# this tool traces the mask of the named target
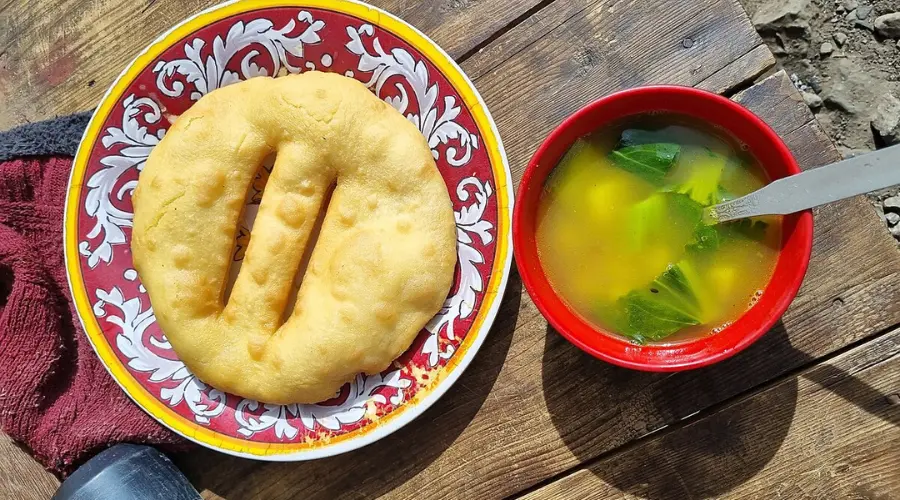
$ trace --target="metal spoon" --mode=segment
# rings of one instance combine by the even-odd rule
[[[704,214],[704,221],[710,224],[763,215],[785,215],[843,199],[900,184],[900,144],[811,170],[777,180],[756,191],[742,197],[707,208]]]

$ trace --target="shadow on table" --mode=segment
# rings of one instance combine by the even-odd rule
[[[894,426],[900,427],[900,413],[891,410],[891,406],[898,403],[891,402],[885,394],[834,366],[827,364],[822,364],[803,374],[803,377],[816,383],[870,414],[877,417]]]
[[[553,330],[548,328],[543,375],[545,395],[552,420],[569,449],[583,461],[592,459],[587,450],[611,450],[664,427],[664,422],[678,422],[731,396],[749,389],[762,382],[762,373],[770,374],[794,356],[783,324],[779,323],[767,335],[740,355],[707,368],[672,374],[635,372],[604,363],[578,351]],[[764,397],[753,398],[689,425],[689,429],[680,430],[658,438],[652,437],[593,463],[589,469],[605,482],[624,492],[643,497],[663,497],[681,491],[685,495],[706,497],[724,494],[757,474],[777,452],[789,430],[797,400],[797,382],[794,378]],[[561,373],[559,363],[547,362],[557,356],[568,356],[575,361]],[[577,380],[559,382],[564,377],[575,378],[570,374],[577,374]]]
[[[753,397],[722,405],[718,403],[772,380],[772,374],[782,375],[794,367],[810,365],[815,359],[791,346],[786,329],[780,320],[771,331],[745,351],[721,363],[693,371],[669,374],[635,372],[610,365],[581,352],[549,327],[544,356],[543,385],[551,419],[568,448],[583,462],[594,458],[587,450],[610,450],[663,428],[663,422],[677,422],[702,411],[710,416],[695,420],[677,431],[644,438],[636,444],[601,457],[589,466],[590,472],[620,491],[647,498],[667,497],[675,494],[696,497],[721,496],[754,477],[773,457],[786,437],[792,422],[798,398],[798,382],[796,377],[785,379]],[[884,412],[886,401],[880,392],[832,365],[820,364],[802,375],[834,392],[856,406],[895,425],[900,425],[900,417],[894,412]],[[573,360],[564,364],[554,360],[561,357]]]
[[[257,498],[326,498],[349,497],[372,498],[386,494],[409,480],[439,457],[461,434],[483,405],[499,374],[511,342],[517,319],[522,291],[521,281],[517,273],[512,272],[497,319],[485,342],[471,364],[451,390],[412,423],[378,442],[338,456],[307,462],[285,463],[266,463],[233,457],[205,449],[199,449],[174,459],[199,491],[207,490],[226,499]]]

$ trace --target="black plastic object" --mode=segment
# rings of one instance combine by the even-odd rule
[[[175,465],[164,455],[152,447],[132,444],[119,444],[105,450],[92,458],[66,479],[54,495],[52,500],[201,500],[199,494]]]

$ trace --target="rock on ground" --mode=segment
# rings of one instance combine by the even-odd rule
[[[760,31],[769,31],[774,32],[786,29],[795,29],[808,30],[809,26],[806,16],[809,11],[810,0],[782,0],[778,2],[763,2],[752,19],[755,27]]]
[[[747,11],[760,34],[803,95],[804,100],[816,115],[819,122],[844,156],[853,156],[898,142],[900,135],[900,40],[900,0],[739,0]],[[885,210],[884,201],[898,195],[897,189],[870,195],[870,199],[886,224],[900,241],[900,222],[893,222],[900,214],[900,208]]]
[[[888,146],[900,144],[900,100],[890,94],[885,94],[876,107],[876,114],[871,124],[876,137],[876,142],[883,146]]]
[[[886,212],[900,213],[900,196],[895,195],[887,198],[883,200],[882,204]]]
[[[801,93],[805,103],[812,109],[818,109],[823,105],[823,101],[821,97],[813,92],[804,91]]]
[[[874,28],[876,33],[883,37],[895,39],[900,37],[900,12],[895,12],[879,16],[874,22]]]
[[[848,39],[848,36],[844,33],[839,31],[834,34],[833,37],[835,41],[835,42],[839,47],[843,47],[846,43]]]

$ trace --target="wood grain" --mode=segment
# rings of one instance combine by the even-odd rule
[[[61,1],[38,0],[25,3],[11,1],[0,4],[0,129],[95,107],[112,81],[137,52],[178,21],[218,2],[214,0],[145,0],[141,2],[76,0]],[[471,51],[509,23],[543,6],[548,0],[435,0],[424,2],[413,0],[373,0],[373,4],[400,16],[427,34],[454,57]],[[47,498],[59,482],[0,433],[0,498]]]
[[[715,73],[696,86],[701,89],[720,94],[728,94],[744,82],[749,82],[756,78],[768,69],[775,65],[775,59],[771,52],[765,44],[761,44],[720,70]]]
[[[125,0],[66,0],[60,1],[40,0],[28,2],[9,2],[0,9],[0,103],[0,131],[21,124],[94,108],[117,75],[142,49],[175,23],[212,5],[219,0],[143,0],[137,3]],[[413,0],[370,0],[372,4],[398,15],[427,34],[453,56],[457,57],[471,51],[509,23],[544,5],[549,0],[435,0],[424,2]]]
[[[826,498],[896,498],[900,487],[900,375],[900,330],[895,330],[879,338],[729,404],[713,414],[676,427],[595,462],[523,497],[532,500],[558,498],[600,499],[615,498],[730,498],[734,499],[781,498],[801,499]]]
[[[57,479],[34,461],[7,436],[0,432],[0,500],[42,500],[50,497],[55,491],[58,485]]]
[[[513,318],[494,327],[490,340],[455,388],[416,422],[395,435],[355,452],[314,463],[259,465],[204,452],[181,461],[198,485],[226,498],[265,497],[351,498],[387,494],[399,498],[417,498],[425,492],[430,496],[494,498],[511,494],[776,378],[900,321],[900,256],[871,208],[858,198],[820,210],[816,218],[817,233],[812,267],[800,296],[777,327],[746,352],[715,366],[692,372],[667,375],[640,373],[619,369],[588,357],[550,330],[514,279],[500,316]],[[806,167],[831,161],[838,155],[811,120],[808,110],[788,106],[794,91],[782,84],[787,75],[779,73],[738,97],[780,131],[800,158],[813,159]],[[348,470],[362,482],[345,480]]]
[[[417,426],[357,453],[311,464],[263,466],[247,474],[242,468],[240,484],[229,479],[229,465],[213,468],[192,466],[190,458],[184,465],[197,473],[196,483],[226,497],[271,496],[282,499],[301,494],[328,498],[340,496],[373,496],[390,491],[397,496],[413,497],[423,490],[435,495],[465,496],[470,495],[496,496],[511,493],[579,460],[566,449],[553,427],[550,412],[541,396],[540,365],[546,326],[528,299],[524,296],[518,323],[525,326],[514,333],[499,324],[491,334],[496,339],[462,378],[456,395],[427,413],[419,422],[438,419],[427,427]],[[595,2],[586,10],[557,2],[537,14],[542,19],[553,19],[542,29],[525,29],[536,24],[527,20],[496,40],[510,56],[494,71],[476,81],[498,121],[504,138],[531,137],[534,144],[565,115],[588,101],[629,84],[660,82],[696,84],[729,64],[731,55],[744,55],[760,42],[733,2],[651,2],[645,7],[651,24],[668,12],[680,13],[663,24],[672,25],[665,38],[643,41],[644,32],[622,29],[629,19],[607,2]],[[567,99],[563,107],[535,109],[534,103],[546,102],[543,88],[555,81],[558,97]],[[341,471],[351,468],[370,480],[362,487],[341,481]],[[563,457],[521,467],[520,460],[544,452]],[[496,57],[493,45],[462,65],[469,74],[486,55]],[[530,152],[521,150],[511,156],[514,170],[520,170]],[[571,41],[589,58],[572,67]],[[503,346],[510,343],[502,383],[494,379],[504,354]],[[415,457],[397,457],[396,448],[406,449],[413,442],[419,451]],[[692,53],[680,43],[689,34],[698,40]],[[629,64],[607,68],[599,59],[610,57]],[[622,32],[613,44],[593,34]],[[312,484],[291,480],[297,474],[321,479]],[[641,80],[640,68],[653,68],[654,80]],[[463,429],[480,405],[481,410],[468,429]],[[571,348],[566,355],[576,360],[583,356]],[[460,475],[474,479],[460,484],[453,479]],[[454,415],[449,426],[438,415]],[[394,465],[386,472],[379,465],[389,462]],[[454,440],[462,445],[443,450]],[[531,428],[542,434],[532,440]],[[635,74],[607,76],[615,71]],[[512,286],[506,297],[519,293]],[[470,451],[486,449],[487,453],[474,454]],[[197,464],[212,458],[204,454]],[[562,25],[552,26],[556,20],[565,21]],[[696,18],[699,28],[689,26]],[[571,361],[561,358],[560,366]]]
[[[463,63],[465,72],[475,75],[475,83],[495,117],[510,161],[514,180],[518,182],[530,156],[550,130],[583,105],[611,92],[634,86],[658,83],[697,85],[763,43],[735,0],[647,0],[639,2],[558,0],[534,16],[511,29],[482,52]],[[731,81],[746,81],[741,71]]]
[[[717,366],[689,373],[662,375],[625,371],[590,358],[550,331],[514,275],[490,339],[452,391],[410,426],[377,443],[352,453],[307,464],[262,464],[198,449],[178,460],[207,498],[350,498],[388,495],[400,498],[435,497],[494,498],[512,494],[776,378],[900,321],[900,260],[892,241],[871,209],[858,199],[818,211],[814,260],[804,288],[780,325],[749,350]],[[736,88],[771,65],[754,31],[735,0],[557,1],[545,6],[543,2],[447,2],[512,18],[532,14],[495,38],[479,26],[428,33],[457,56],[490,38],[493,42],[463,63],[486,99],[505,141],[516,181],[537,144],[552,127],[581,105],[615,90],[644,83],[673,83],[725,90]],[[96,3],[72,0],[58,4],[43,2],[25,8],[11,3],[0,15],[0,99],[12,104],[0,110],[0,127],[94,106],[103,90],[132,54],[175,20],[201,8],[204,3],[149,2],[145,15],[117,0]],[[765,118],[782,134],[805,166],[821,164],[837,155],[806,109],[796,106],[796,93],[780,73],[745,92],[738,98]],[[79,56],[74,69],[63,81],[50,85],[34,70],[58,42]],[[392,3],[412,24],[425,25],[409,16],[432,11],[413,2]],[[470,30],[479,42],[460,41]],[[29,68],[10,70],[10,60]]]
[[[809,122],[815,120],[813,116],[785,72],[782,71],[767,78],[755,85],[734,95],[733,99],[750,109],[754,110],[774,128],[777,132],[783,136],[792,132]],[[832,153],[835,148],[821,149],[821,153]],[[804,146],[802,143],[795,146]]]

